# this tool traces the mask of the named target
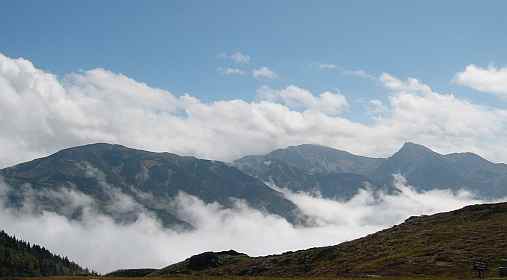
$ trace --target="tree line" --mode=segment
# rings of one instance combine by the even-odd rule
[[[69,275],[89,275],[97,273],[83,268],[76,263],[67,258],[52,253],[48,250],[41,246],[34,244],[9,236],[3,229],[0,233],[0,277],[9,276],[46,276]]]

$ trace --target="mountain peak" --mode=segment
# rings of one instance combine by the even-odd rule
[[[352,155],[352,154],[348,152],[343,150],[339,150],[332,147],[325,146],[317,144],[299,144],[301,145],[292,146],[286,147],[288,148],[277,150],[279,151],[281,150],[285,152],[292,152],[301,153],[306,155],[310,155],[315,154],[323,155],[331,153],[335,154]]]
[[[392,156],[395,157],[409,157],[409,158],[425,156],[437,156],[441,155],[437,153],[425,146],[411,142],[407,142],[400,148],[401,149]]]
[[[400,150],[414,150],[429,151],[433,152],[432,150],[427,147],[423,145],[411,142],[405,142],[401,148]]]
[[[96,143],[92,143],[71,147],[67,148],[59,151],[59,152],[72,151],[84,151],[82,150],[91,151],[101,151],[105,150],[122,149],[130,149],[130,148],[117,144],[107,143],[103,142],[100,142]]]

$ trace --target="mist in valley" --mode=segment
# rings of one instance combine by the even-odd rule
[[[164,203],[173,208],[177,217],[191,224],[195,229],[189,230],[164,228],[153,213],[147,210],[133,198],[114,188],[109,189],[115,199],[109,212],[128,213],[136,217],[135,221],[120,223],[97,209],[95,201],[90,197],[76,190],[64,189],[57,191],[35,191],[29,185],[24,185],[22,207],[18,208],[8,207],[7,197],[11,187],[2,182],[0,222],[5,231],[28,241],[40,244],[56,253],[68,256],[82,265],[103,273],[123,268],[159,268],[205,251],[235,250],[253,256],[273,254],[319,246],[332,245],[367,235],[399,223],[413,215],[424,215],[457,209],[467,205],[490,202],[475,198],[472,193],[464,191],[433,190],[419,193],[407,183],[404,177],[395,174],[394,183],[398,192],[388,193],[370,190],[367,186],[349,200],[324,199],[317,193],[295,193],[285,189],[279,189],[287,199],[295,203],[309,222],[307,226],[291,224],[281,217],[251,208],[244,201],[234,200],[233,208],[226,208],[217,203],[206,203],[191,195],[181,193]],[[41,198],[60,201],[64,214],[79,210],[79,219],[71,219],[51,211],[41,210],[37,202]]]

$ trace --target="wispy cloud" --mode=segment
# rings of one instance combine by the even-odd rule
[[[233,68],[229,67],[225,68],[220,67],[216,69],[218,72],[224,75],[230,76],[231,75],[245,75],[246,73],[247,72],[243,70],[238,68]]]
[[[320,64],[319,67],[321,69],[336,69],[337,67],[337,65],[333,64]]]
[[[249,63],[251,59],[250,56],[247,55],[240,52],[241,51],[235,51],[237,52],[227,53],[221,53],[219,56],[219,57],[233,61],[234,63],[241,64],[247,64]]]
[[[337,70],[341,75],[352,76],[364,79],[373,80],[377,80],[378,78],[374,75],[373,75],[362,69],[347,69],[338,65],[334,64],[319,64],[318,67],[323,70]]]
[[[259,67],[261,68],[254,69],[252,72],[253,77],[257,79],[275,79],[279,76],[276,73],[267,67]]]
[[[350,70],[344,69],[340,72],[344,75],[352,76],[370,80],[375,81],[373,80],[377,80],[377,77],[373,76],[375,75],[370,74],[364,70],[360,69],[354,70]]]

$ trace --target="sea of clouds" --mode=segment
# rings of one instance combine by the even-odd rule
[[[205,203],[196,197],[181,193],[171,201],[166,202],[177,209],[177,216],[193,225],[196,229],[187,231],[175,230],[162,227],[154,214],[149,212],[127,195],[117,190],[111,190],[116,200],[112,207],[124,212],[135,211],[137,220],[129,223],[119,223],[96,209],[94,199],[73,189],[63,189],[59,191],[26,191],[22,209],[7,208],[6,194],[11,190],[9,186],[2,182],[0,190],[0,225],[7,232],[28,241],[40,244],[55,252],[66,256],[82,265],[103,273],[123,268],[160,268],[201,252],[233,249],[254,256],[264,255],[334,244],[364,236],[399,223],[413,215],[429,214],[457,209],[467,205],[487,202],[475,198],[471,193],[440,190],[417,192],[400,176],[395,176],[395,182],[398,192],[391,194],[375,192],[366,188],[349,200],[343,201],[322,198],[315,194],[298,193],[282,190],[285,196],[296,204],[314,222],[314,226],[295,226],[279,216],[271,215],[249,207],[246,203],[238,200],[233,208],[225,208],[217,203]],[[83,211],[80,220],[72,220],[54,212],[38,211],[33,198],[41,196],[60,200],[69,211],[78,207]]]

